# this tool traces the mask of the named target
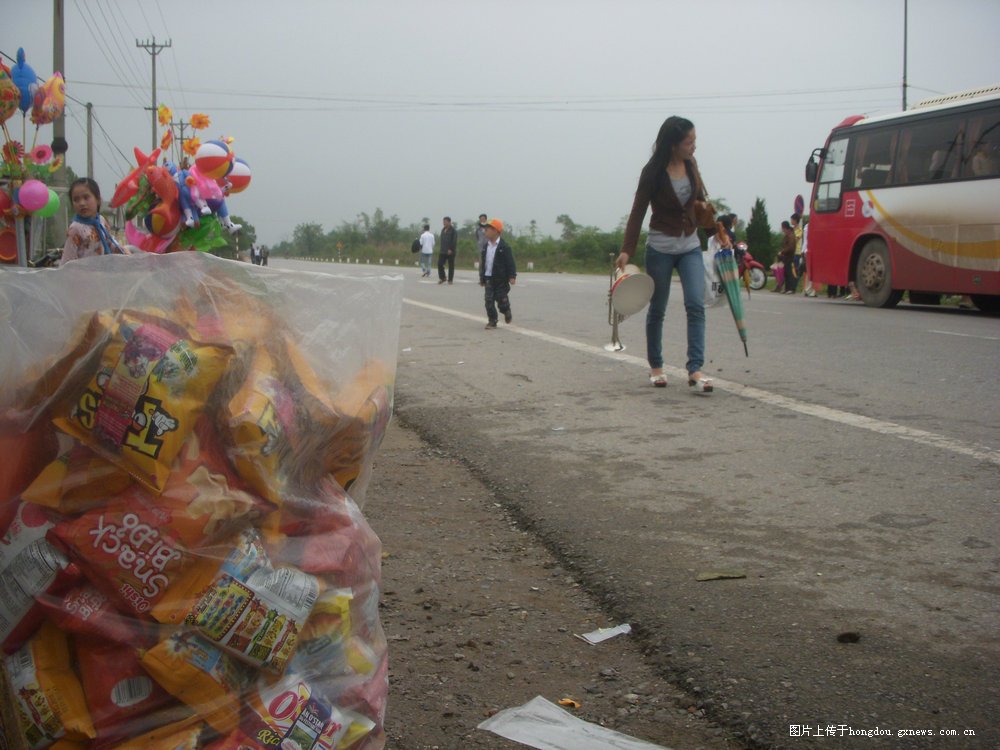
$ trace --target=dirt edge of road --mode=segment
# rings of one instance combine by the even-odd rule
[[[514,500],[465,457],[446,452],[397,411],[379,452],[365,506],[366,516],[383,543],[383,596],[380,615],[389,642],[390,686],[386,723],[387,747],[402,750],[429,748],[510,748],[512,743],[475,727],[488,716],[541,695],[554,703],[568,697],[581,705],[567,709],[580,718],[653,743],[684,750],[758,748],[747,725],[721,724],[712,703],[641,629],[593,646],[573,636],[628,621],[610,590],[593,580],[561,546],[539,534]]]

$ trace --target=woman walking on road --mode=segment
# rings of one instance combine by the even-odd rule
[[[685,118],[673,116],[665,120],[658,132],[652,155],[642,170],[626,227],[622,249],[615,263],[623,270],[635,253],[639,235],[647,210],[652,209],[645,253],[645,271],[654,280],[654,292],[650,301],[646,319],[647,358],[650,366],[649,380],[654,387],[665,387],[667,383],[663,368],[662,333],[672,274],[675,267],[680,276],[687,319],[687,361],[688,383],[695,393],[707,394],[713,391],[712,382],[702,374],[705,352],[704,265],[695,215],[696,204],[706,201],[706,192],[694,157],[696,134],[693,123]]]

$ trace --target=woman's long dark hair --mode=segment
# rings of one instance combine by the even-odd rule
[[[651,185],[655,192],[665,180],[664,173],[673,152],[674,147],[683,142],[694,127],[693,123],[688,119],[677,116],[671,116],[664,121],[659,130],[653,148],[651,157],[643,169],[640,181],[642,188]]]

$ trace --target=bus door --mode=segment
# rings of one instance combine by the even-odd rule
[[[832,138],[827,146],[813,194],[814,198],[810,214],[808,257],[810,277],[815,281],[832,285],[847,286],[850,255],[842,250],[850,240],[851,230],[845,227],[841,217],[843,209],[843,192],[848,140],[846,136]]]

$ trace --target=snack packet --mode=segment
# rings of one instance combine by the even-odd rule
[[[42,750],[62,738],[72,741],[83,741],[95,738],[95,731],[86,706],[81,686],[70,666],[69,650],[65,635],[52,625],[45,622],[34,637],[13,655],[4,657],[3,666],[11,695],[4,697],[15,707],[20,731],[30,750]]]
[[[147,647],[156,641],[155,632],[149,622],[124,615],[116,609],[108,597],[89,583],[75,586],[58,596],[37,596],[37,603],[49,620],[63,631],[72,634],[96,637],[137,648]]]
[[[220,566],[210,558],[200,560],[170,590],[162,603],[152,613],[162,623],[187,625],[195,628],[214,644],[241,659],[276,674],[281,674],[296,648],[300,630],[310,614],[318,596],[318,582],[315,577],[290,567],[272,568],[263,555],[253,570],[235,569],[228,559]],[[245,542],[235,550],[242,557]]]
[[[231,447],[228,452],[239,475],[263,497],[279,506],[286,491],[291,457],[297,443],[297,428],[292,394],[280,380],[273,360],[264,347],[258,347],[254,355],[252,363],[242,385],[229,401],[224,416]]]
[[[51,508],[67,515],[82,513],[104,502],[110,497],[124,491],[133,481],[127,472],[98,455],[85,445],[74,438],[60,434],[61,449],[58,456],[42,469],[22,494],[22,499]]]
[[[98,322],[108,333],[110,340],[102,351],[99,365],[86,386],[75,394],[68,414],[54,420],[57,427],[80,440],[131,474],[155,493],[162,491],[173,461],[204,407],[206,400],[218,381],[232,353],[232,348],[222,342],[204,342],[196,340],[184,329],[162,316],[142,311],[126,310],[117,315],[107,312],[96,315]]]
[[[98,638],[83,636],[74,639],[74,648],[85,697],[96,735],[96,745],[103,746],[141,734],[158,726],[189,715],[189,710],[174,701],[173,697],[157,684],[140,665],[138,652],[130,646]],[[173,711],[166,708],[172,704],[176,707]]]
[[[71,585],[79,576],[79,569],[70,563],[69,559],[46,540],[46,532],[54,526],[41,507],[22,502],[18,504],[14,517],[0,542],[0,642],[8,653],[17,648],[34,632],[41,619],[42,613],[35,597],[60,591]]]
[[[216,647],[192,630],[180,630],[150,649],[140,653],[140,664],[166,691],[189,706],[219,733],[227,734],[235,729],[239,721],[240,693],[252,680],[252,671],[231,656]]]
[[[195,713],[190,716],[152,730],[142,735],[127,739],[113,746],[113,750],[198,750],[203,747],[202,738],[211,731],[204,721]]]

